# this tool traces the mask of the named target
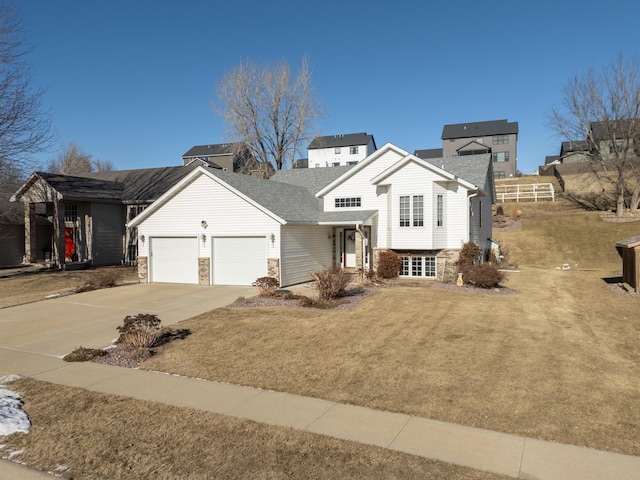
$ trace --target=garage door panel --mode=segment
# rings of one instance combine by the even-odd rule
[[[215,237],[213,241],[213,283],[221,285],[251,285],[256,279],[267,275],[267,242],[266,237]]]
[[[150,239],[151,257],[151,270],[150,281],[158,283],[185,283],[198,284],[198,241],[196,237],[153,237]]]

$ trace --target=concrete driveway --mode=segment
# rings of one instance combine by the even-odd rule
[[[119,335],[115,327],[121,325],[125,316],[146,313],[156,314],[161,320],[163,325],[169,325],[213,309],[230,304],[240,296],[250,297],[256,294],[255,287],[227,286],[207,286],[153,283],[129,285],[40,301],[35,303],[0,309],[0,350],[55,356],[63,356],[80,346],[91,348],[102,348]]]

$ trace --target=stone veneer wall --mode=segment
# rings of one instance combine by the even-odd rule
[[[279,265],[280,261],[276,258],[268,258],[267,261],[267,265],[268,269],[267,276],[274,278],[279,279],[280,268]]]
[[[206,257],[198,257],[198,273],[199,285],[210,286],[210,258]]]
[[[137,261],[138,271],[138,278],[141,283],[148,283],[148,257],[138,257]]]
[[[459,254],[459,249],[443,249],[436,256],[437,267],[436,278],[440,281],[455,281],[455,278],[444,278],[450,276],[456,277],[454,263],[457,259]]]

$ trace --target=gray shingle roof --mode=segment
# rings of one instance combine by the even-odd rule
[[[441,136],[442,140],[450,139],[465,138],[495,135],[518,134],[518,122],[509,122],[505,119],[503,120],[498,120],[457,124],[445,125]]]
[[[35,173],[66,199],[82,200],[89,199],[120,202],[124,194],[125,189],[123,184],[115,181],[68,175],[54,174],[42,172]]]
[[[436,158],[441,158],[443,155],[443,149],[441,148],[436,148],[434,149],[429,149],[415,150],[414,155],[418,157],[423,159]]]
[[[631,137],[637,135],[640,130],[640,118],[636,119],[623,119],[616,121],[613,120],[608,122],[590,122],[590,128],[592,132],[594,141],[599,142],[605,140],[610,140],[610,135],[615,127],[615,135],[616,139],[622,139],[626,137],[631,133]]]
[[[315,137],[309,145],[307,149],[314,149],[355,146],[366,145],[372,140],[373,140],[375,150],[375,141],[373,135],[369,135],[364,132],[358,133]]]
[[[319,191],[350,169],[354,166],[339,166],[334,167],[281,170],[277,172],[271,177],[270,181],[272,181],[300,186],[305,188],[315,195]]]
[[[257,203],[288,222],[300,222],[305,223],[316,222],[318,218],[320,201],[307,189],[297,185],[287,184],[246,175],[218,170],[207,170],[212,174]]]
[[[122,190],[120,194],[120,199],[125,203],[151,202],[157,199],[174,185],[197,167],[197,163],[188,166],[168,167],[102,172],[94,172],[82,174],[82,178],[111,182],[119,185]]]
[[[227,155],[234,153],[234,150],[238,143],[225,143],[223,144],[201,145],[195,146],[182,155],[182,157],[199,157],[204,156]]]
[[[480,188],[483,188],[488,176],[489,168],[491,165],[491,154],[478,154],[476,155],[469,155],[424,159],[426,161],[446,171],[454,174],[460,178]]]

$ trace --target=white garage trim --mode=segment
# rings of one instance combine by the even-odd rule
[[[198,259],[199,249],[197,237],[151,237],[149,240],[150,256],[150,264],[149,281],[157,283],[181,283],[198,284]]]
[[[244,236],[242,237],[214,237],[212,244],[212,256],[213,260],[212,277],[212,284],[225,285],[251,285],[256,279],[267,275],[267,238],[263,236]]]

